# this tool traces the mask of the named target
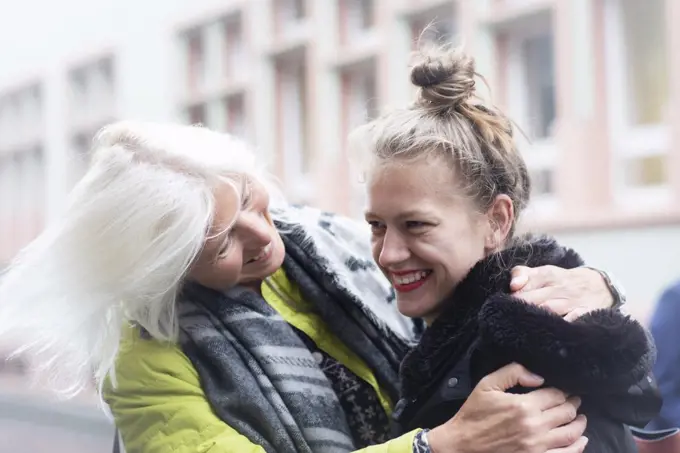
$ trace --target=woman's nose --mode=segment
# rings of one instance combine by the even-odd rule
[[[378,259],[380,266],[384,268],[388,268],[395,265],[403,262],[409,258],[410,254],[408,247],[404,240],[397,234],[391,234],[387,232],[384,237],[381,245],[380,253]]]
[[[272,233],[273,231],[270,224],[266,219],[264,215],[259,213],[246,212],[248,213],[242,213],[236,226],[243,242],[248,248],[260,248],[269,244],[272,240]]]

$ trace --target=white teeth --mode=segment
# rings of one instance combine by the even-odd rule
[[[254,262],[258,261],[268,254],[271,247],[271,244],[268,244],[268,245],[264,247],[260,253],[255,257],[250,260],[249,262]]]
[[[418,271],[412,273],[398,276],[393,274],[393,279],[395,283],[401,285],[413,283],[417,281],[421,280],[425,278],[430,274],[426,271]]]

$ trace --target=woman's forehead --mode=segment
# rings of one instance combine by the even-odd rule
[[[205,246],[207,246],[213,243],[221,244],[225,235],[233,224],[240,211],[241,199],[241,191],[236,184],[224,183],[217,187],[214,191],[215,202],[214,207],[213,219]]]

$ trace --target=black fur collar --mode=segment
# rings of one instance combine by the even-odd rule
[[[473,382],[500,367],[515,360],[546,379],[546,384],[577,394],[595,392],[624,390],[636,383],[648,373],[655,357],[655,351],[646,331],[640,324],[615,310],[597,310],[569,324],[559,316],[509,295],[510,271],[516,264],[532,267],[552,265],[564,268],[576,268],[584,263],[573,250],[560,246],[554,239],[547,237],[526,237],[516,241],[513,245],[500,253],[479,261],[455,289],[444,311],[424,333],[420,342],[407,356],[402,364],[402,395],[409,399],[415,399],[440,381],[443,375],[475,345],[471,371]]]

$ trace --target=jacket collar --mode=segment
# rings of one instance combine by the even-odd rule
[[[571,323],[544,309],[530,305],[509,294],[509,287],[512,268],[518,265],[533,267],[551,265],[569,269],[581,266],[584,262],[573,250],[560,246],[553,238],[528,236],[517,240],[506,249],[478,262],[458,285],[445,303],[445,310],[425,332],[420,342],[407,356],[402,364],[402,396],[411,399],[416,398],[441,379],[451,366],[463,358],[473,346],[486,359],[473,362],[473,378],[479,378],[510,362],[519,362],[546,379],[546,383],[562,389],[580,393],[598,389],[624,389],[642,379],[653,363],[655,352],[646,331],[636,322],[614,310],[600,310],[590,313]]]

